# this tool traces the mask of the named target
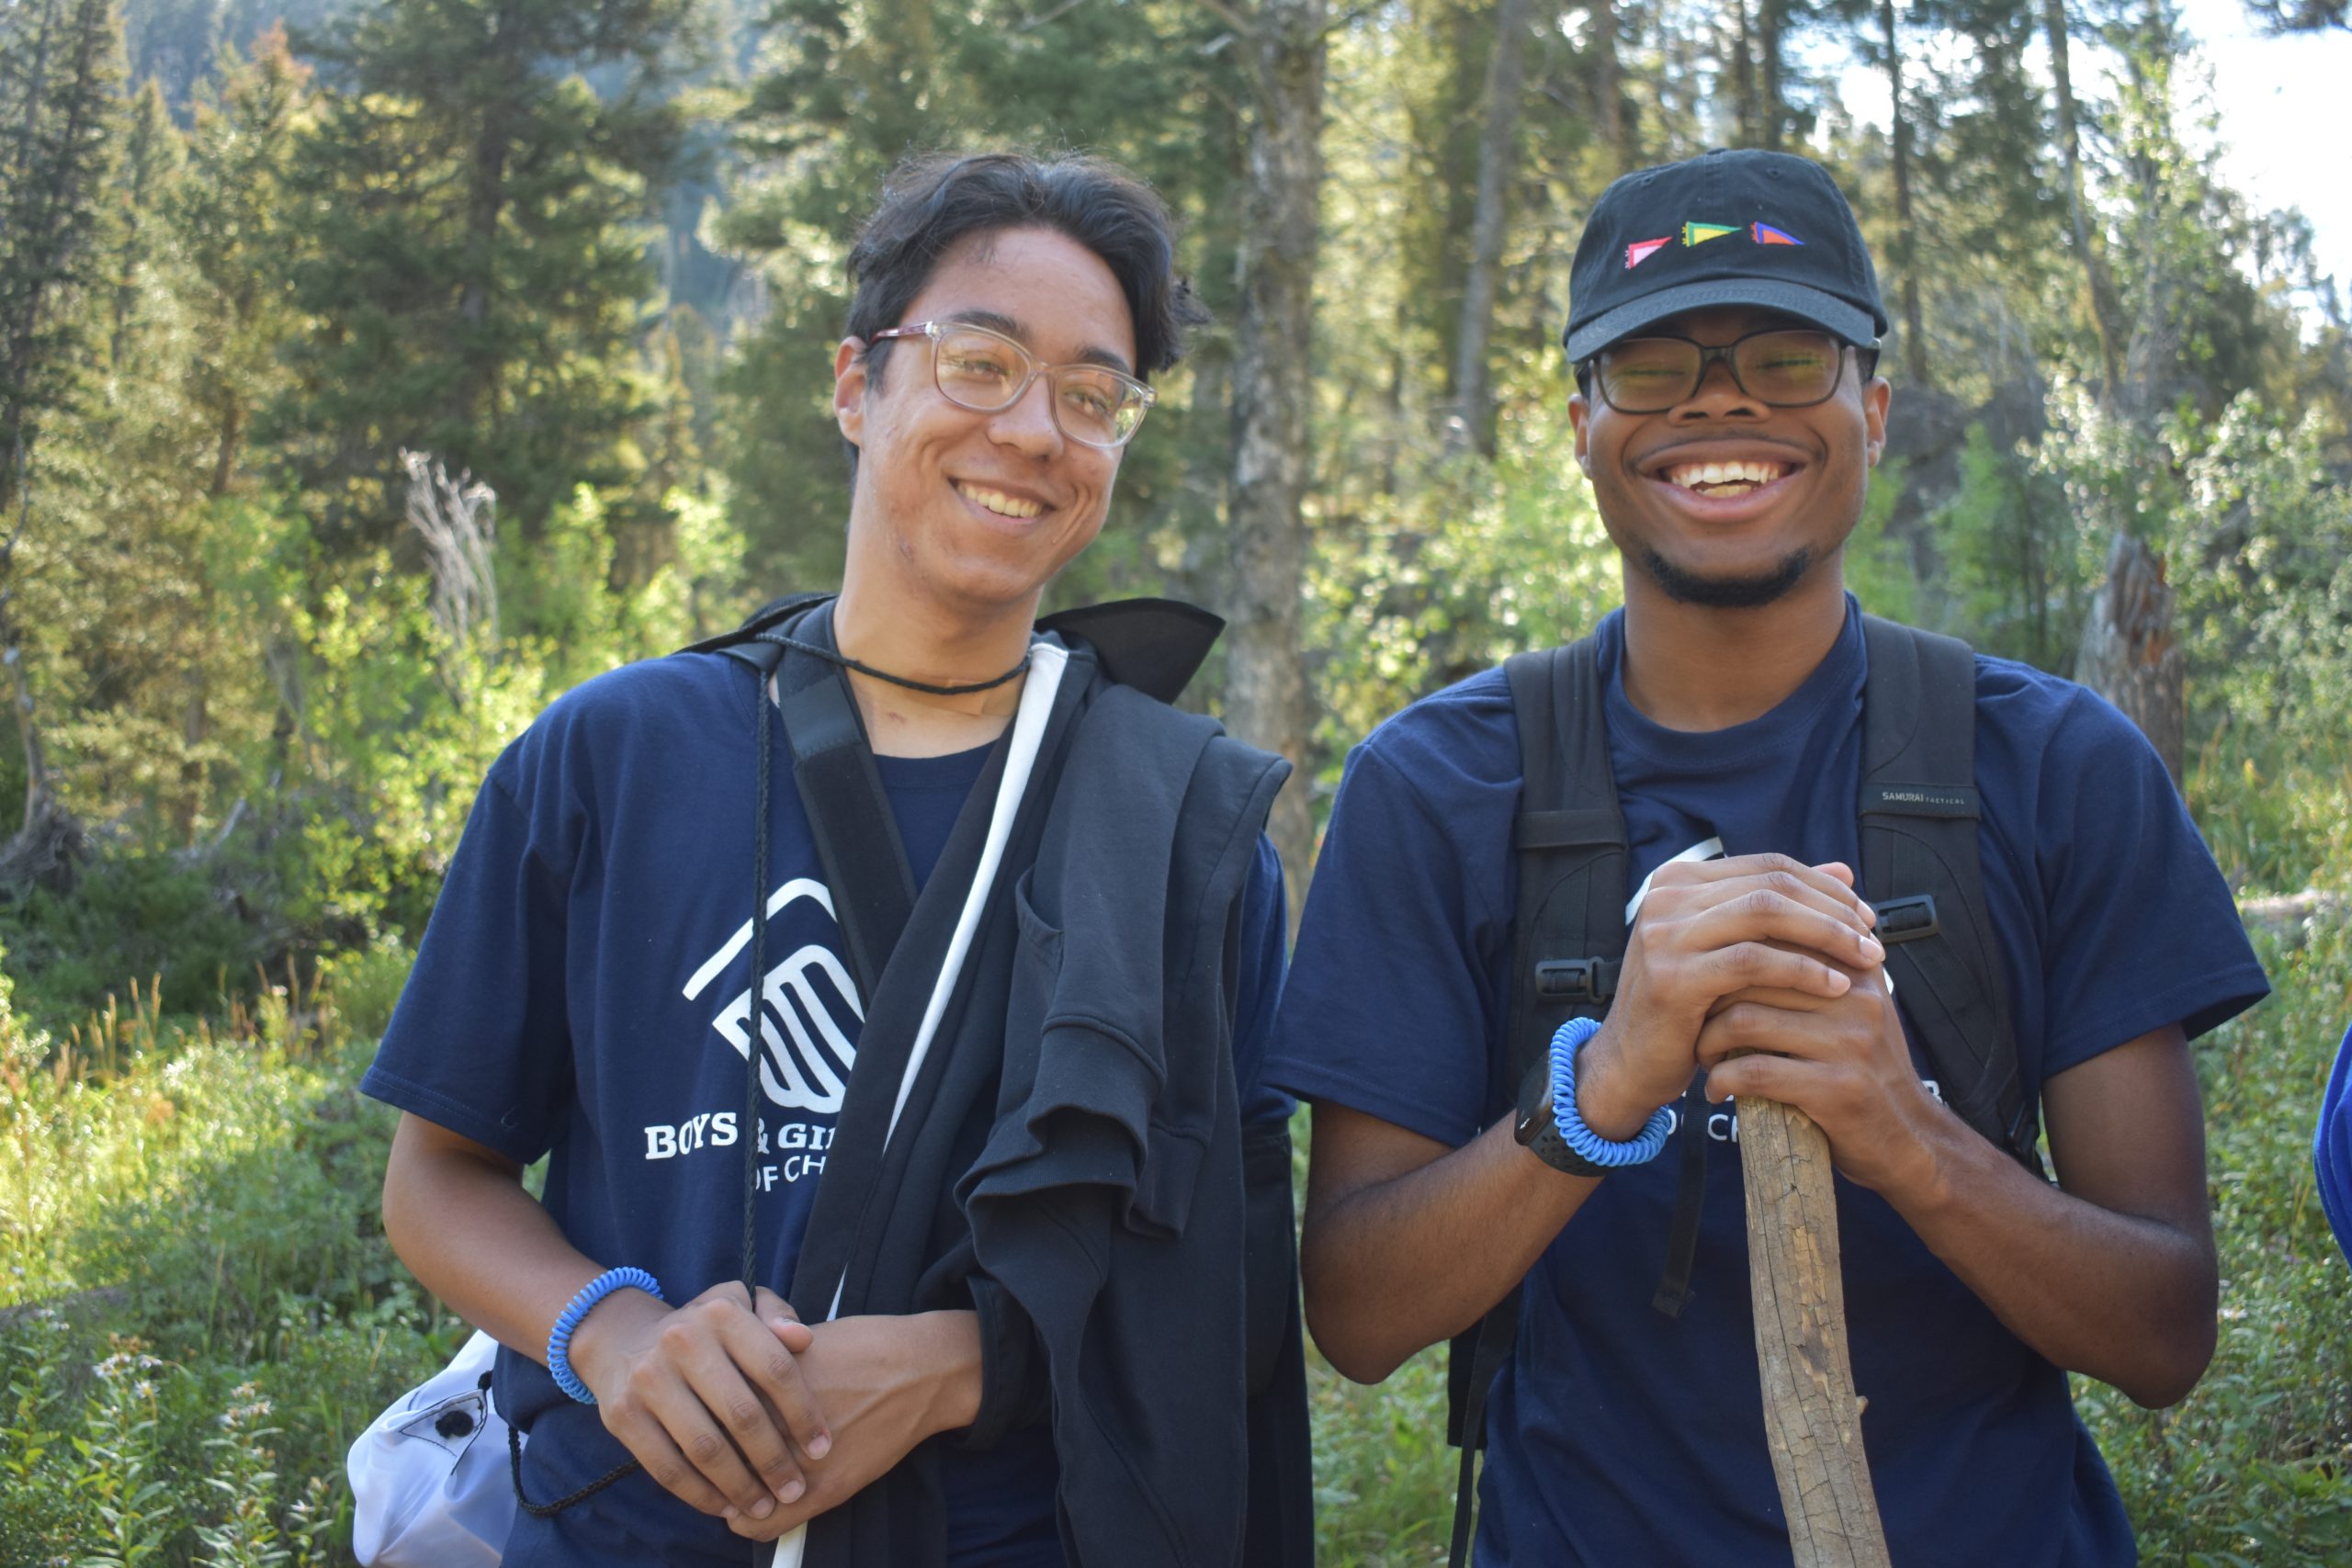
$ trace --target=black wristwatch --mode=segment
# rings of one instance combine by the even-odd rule
[[[1610,1168],[1587,1159],[1570,1148],[1561,1137],[1555,1116],[1551,1081],[1551,1059],[1548,1050],[1538,1057],[1519,1091],[1515,1139],[1552,1168],[1571,1175],[1596,1178],[1609,1174]]]

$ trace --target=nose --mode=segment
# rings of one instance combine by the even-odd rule
[[[1714,357],[1704,367],[1700,382],[1689,398],[1669,413],[1669,421],[1688,423],[1713,418],[1759,418],[1765,413],[1765,406],[1740,389],[1727,358]]]
[[[996,442],[1036,457],[1049,457],[1058,449],[1064,438],[1053,414],[1050,378],[1042,374],[1035,376],[1011,405],[990,416],[990,434]]]

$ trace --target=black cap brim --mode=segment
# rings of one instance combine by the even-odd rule
[[[1824,291],[1801,284],[1768,278],[1741,277],[1698,281],[1657,290],[1594,318],[1563,338],[1569,362],[1579,364],[1611,343],[1634,334],[1666,318],[1691,310],[1724,306],[1748,306],[1781,311],[1811,322],[1852,344],[1868,345],[1876,343],[1875,321],[1871,313]]]

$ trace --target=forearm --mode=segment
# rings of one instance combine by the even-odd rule
[[[1507,1121],[1462,1147],[1384,1180],[1374,1180],[1319,1205],[1311,1190],[1301,1255],[1306,1319],[1319,1349],[1336,1369],[1357,1382],[1378,1382],[1411,1354],[1470,1327],[1517,1284],[1598,1183],[1554,1170],[1516,1143]],[[1429,1144],[1410,1134],[1358,1117],[1395,1139]],[[1317,1109],[1317,1158],[1322,1157],[1328,1111]]]
[[[492,1155],[457,1148],[447,1134],[405,1115],[396,1134],[386,1176],[383,1207],[386,1233],[395,1251],[423,1284],[460,1316],[512,1348],[544,1362],[550,1328],[574,1294],[606,1268],[627,1260],[591,1260],[567,1240],[548,1213],[520,1184],[518,1169]],[[599,1306],[594,1315],[610,1319],[657,1304],[635,1292],[620,1292]]]
[[[2217,1285],[2210,1235],[2164,1220],[2124,1213],[2075,1196],[2033,1176],[1952,1117],[1929,1145],[1929,1171],[1916,1188],[1884,1194],[1942,1261],[1987,1304],[2007,1327],[2054,1365],[2107,1382],[2147,1407],[2174,1404],[2192,1388],[2212,1355]]]
[[[978,1415],[983,1382],[981,1345],[977,1314],[969,1310],[942,1310],[913,1314],[904,1320],[907,1340],[904,1353],[910,1378],[923,1388],[924,1409],[918,1427],[922,1438],[968,1427]]]

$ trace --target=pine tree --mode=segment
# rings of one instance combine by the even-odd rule
[[[401,447],[424,450],[491,484],[527,536],[579,483],[617,491],[630,478],[622,441],[641,400],[629,364],[639,307],[652,287],[638,224],[650,214],[649,179],[670,166],[680,142],[680,114],[659,97],[684,0],[377,0],[316,49],[328,72],[319,130],[300,158],[296,188],[309,193],[310,251],[297,271],[296,299],[319,323],[291,352],[299,384],[278,402],[273,425],[320,499],[332,538],[383,541],[397,525],[389,486]],[[627,81],[601,98],[580,73],[605,67]]]
[[[36,445],[42,417],[72,402],[87,348],[69,300],[100,281],[104,261],[90,246],[101,215],[100,187],[109,159],[115,86],[119,78],[119,32],[110,0],[38,0],[0,12],[0,102],[8,105],[7,123],[0,124],[7,177],[0,191],[0,452],[9,458],[0,479],[0,511],[16,511],[18,478]]]
[[[206,412],[211,434],[210,494],[228,494],[239,478],[252,420],[286,380],[277,349],[298,331],[289,256],[301,239],[290,227],[292,166],[300,137],[314,121],[309,72],[291,58],[284,31],[273,28],[257,42],[250,62],[224,46],[215,67],[215,79],[198,86],[193,110],[188,177],[180,185],[172,217],[188,268],[191,308],[206,323],[189,368],[191,399]]]
[[[100,252],[108,295],[105,325],[105,361],[118,375],[130,367],[136,352],[139,304],[159,269],[170,266],[174,251],[166,215],[176,193],[185,160],[182,138],[173,123],[160,85],[153,78],[141,84],[130,100],[116,176],[107,183],[102,215]]]
[[[0,11],[0,98],[10,109],[0,197],[0,658],[8,667],[15,719],[27,772],[24,811],[17,835],[0,854],[0,886],[70,880],[81,843],[80,829],[60,805],[44,742],[26,641],[18,578],[42,542],[29,539],[34,462],[45,426],[76,402],[87,364],[83,298],[101,278],[101,262],[90,243],[99,220],[99,187],[107,164],[119,68],[119,29],[110,0],[38,0]]]

